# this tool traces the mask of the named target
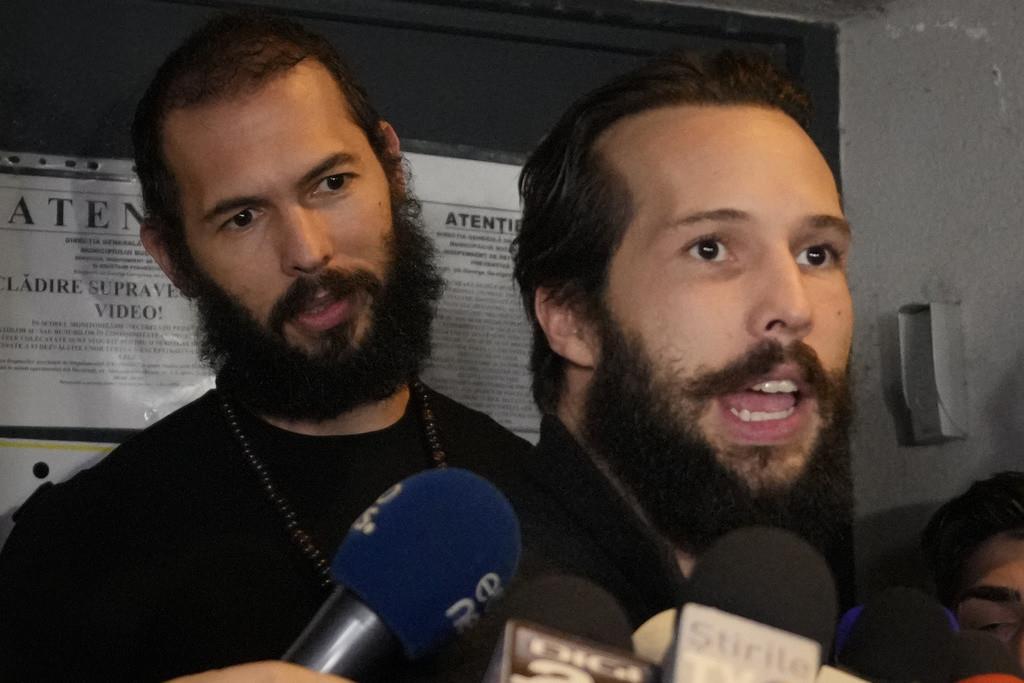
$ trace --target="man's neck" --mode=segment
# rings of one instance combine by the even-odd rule
[[[691,576],[697,560],[696,556],[680,549],[676,549],[675,555],[677,563],[681,572],[685,578],[689,579]]]
[[[332,436],[351,435],[377,431],[394,425],[404,415],[410,396],[409,385],[405,385],[392,395],[380,401],[363,404],[336,417],[321,421],[292,420],[266,416],[261,416],[264,420],[274,426],[284,430],[310,436]]]

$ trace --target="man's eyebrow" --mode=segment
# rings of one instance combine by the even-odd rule
[[[678,220],[672,222],[669,227],[683,227],[703,222],[739,222],[753,220],[751,214],[742,210],[731,208],[721,208],[696,212],[685,216]],[[850,223],[844,217],[827,214],[820,214],[808,217],[805,222],[811,227],[825,229],[829,228],[837,229],[848,236],[852,231]]]
[[[358,159],[355,155],[343,152],[337,152],[325,158],[302,176],[298,183],[300,185],[304,185],[314,180],[334,167],[344,164],[349,164],[354,162]]]
[[[716,221],[727,222],[734,222],[750,220],[751,217],[749,213],[738,209],[728,208],[719,208],[710,210],[700,211],[687,215],[671,223],[670,227],[680,227],[687,226],[707,221],[712,222]]]
[[[220,215],[227,213],[232,213],[248,207],[262,208],[268,204],[267,199],[254,195],[246,196],[232,197],[220,201],[204,214],[203,221],[208,222]],[[357,156],[348,153],[340,152],[328,156],[319,162],[302,176],[298,182],[299,186],[305,185],[336,166],[356,162]]]
[[[984,585],[978,585],[966,589],[960,593],[956,602],[959,604],[969,599],[978,599],[993,602],[1021,602],[1021,596],[1020,592],[1012,588],[1004,586]]]
[[[837,229],[848,236],[852,233],[851,225],[848,220],[840,216],[825,214],[811,216],[808,220],[808,224],[815,228],[830,228]]]

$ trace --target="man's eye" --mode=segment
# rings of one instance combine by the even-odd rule
[[[229,227],[245,227],[252,223],[255,217],[253,211],[250,209],[245,209],[233,215],[228,221]]]
[[[800,252],[797,256],[797,263],[801,265],[806,265],[814,267],[819,267],[832,264],[836,259],[836,255],[833,249],[826,245],[814,245]]]
[[[709,238],[699,240],[687,252],[696,258],[711,262],[715,262],[724,261],[728,252],[724,244],[720,240]]]
[[[978,630],[990,633],[1003,642],[1008,642],[1013,639],[1018,631],[1019,625],[1017,622],[998,622],[980,625],[977,629]]]
[[[320,183],[318,189],[333,192],[340,190],[345,184],[347,180],[347,174],[335,174],[324,178]]]

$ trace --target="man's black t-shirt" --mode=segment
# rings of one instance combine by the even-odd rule
[[[214,391],[127,441],[97,465],[65,483],[40,490],[17,514],[15,528],[0,556],[0,675],[0,680],[159,680],[237,662],[280,657],[328,595],[311,561],[297,550],[225,421]],[[240,424],[274,480],[328,560],[358,515],[395,482],[431,467],[416,401],[396,424],[381,431],[353,436],[311,437],[280,430],[240,410]],[[430,398],[450,465],[475,470],[500,483],[529,445],[484,416],[431,391]]]

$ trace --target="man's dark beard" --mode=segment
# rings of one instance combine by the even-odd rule
[[[360,405],[389,397],[419,372],[430,351],[430,332],[435,306],[444,285],[433,262],[434,250],[419,218],[419,204],[413,199],[393,200],[393,232],[389,241],[390,263],[383,281],[365,270],[347,273],[329,269],[297,280],[273,307],[267,327],[260,324],[242,304],[193,266],[190,281],[200,317],[200,350],[202,358],[217,372],[217,386],[259,414],[286,419],[324,421]],[[282,331],[286,320],[303,310],[321,287],[336,297],[349,295],[356,307],[370,305],[370,322],[360,343],[353,341],[357,316],[336,328],[323,333],[314,350],[306,352],[287,343]]]
[[[729,530],[752,525],[768,525],[790,529],[827,554],[836,548],[852,519],[852,496],[848,436],[852,410],[847,379],[827,376],[812,349],[799,342],[786,349],[771,340],[726,368],[678,385],[658,376],[640,343],[626,336],[606,315],[602,325],[602,356],[586,398],[583,434],[590,449],[608,466],[612,475],[629,491],[658,530],[683,551],[698,555]],[[696,414],[680,415],[682,398],[701,406],[707,398],[748,387],[781,362],[797,362],[816,391],[822,415],[822,428],[803,472],[788,486],[765,487],[755,490],[717,459],[713,448],[698,431]],[[768,447],[750,447],[750,457],[769,457]]]

